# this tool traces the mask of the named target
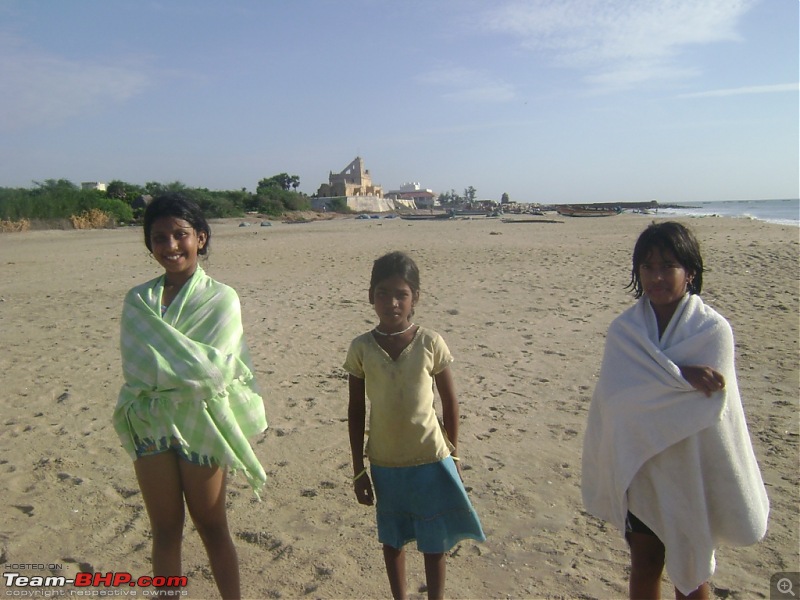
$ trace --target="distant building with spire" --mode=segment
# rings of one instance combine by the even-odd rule
[[[318,190],[316,196],[321,197],[366,196],[383,197],[383,191],[380,185],[373,185],[369,170],[364,168],[363,159],[358,156],[339,173],[329,172],[329,180],[327,184],[322,184]]]
[[[351,210],[358,212],[387,212],[402,208],[411,209],[417,208],[412,200],[393,199],[385,198],[382,187],[373,183],[369,170],[365,169],[363,159],[358,156],[339,173],[329,172],[328,183],[322,183],[311,201],[312,209],[317,210],[328,210],[334,198],[344,198],[347,206]]]

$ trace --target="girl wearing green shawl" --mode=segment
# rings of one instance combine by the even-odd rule
[[[166,194],[153,200],[145,211],[144,228],[145,244],[166,273],[127,292],[121,322],[121,349],[124,378],[113,420],[117,433],[132,460],[152,529],[152,561],[154,576],[180,576],[183,526],[186,506],[206,548],[217,586],[223,598],[240,598],[238,560],[226,519],[226,471],[242,471],[256,493],[267,478],[247,439],[267,428],[262,400],[255,385],[248,351],[244,341],[239,300],[235,290],[208,277],[198,263],[198,255],[206,255],[211,231],[199,207],[179,194]]]

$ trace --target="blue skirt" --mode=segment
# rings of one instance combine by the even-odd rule
[[[394,548],[399,549],[412,540],[416,540],[418,550],[424,553],[435,554],[449,551],[454,545],[465,538],[484,542],[485,538],[479,519],[468,498],[452,457],[448,457],[438,462],[408,467],[387,467],[371,466],[371,475],[376,496],[377,520],[379,541]]]

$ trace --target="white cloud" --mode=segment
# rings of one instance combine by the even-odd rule
[[[596,87],[623,88],[646,81],[691,76],[695,70],[680,65],[679,56],[686,46],[739,40],[736,27],[740,19],[757,0],[530,0],[506,5],[484,18],[490,31],[515,36],[525,48],[539,52],[558,66],[586,70],[588,82]]]
[[[148,78],[134,66],[85,63],[25,48],[18,40],[6,37],[0,39],[0,81],[3,91],[0,95],[0,130],[10,130],[35,125],[57,122],[114,104],[121,103],[142,92],[148,85]]]
[[[465,102],[484,103],[508,102],[516,97],[516,92],[513,86],[494,77],[485,72],[461,67],[454,67],[450,68],[437,68],[418,76],[417,80],[421,83],[439,87],[443,89],[442,97],[449,100]]]
[[[713,90],[702,92],[682,94],[677,97],[681,98],[723,97],[756,94],[778,93],[793,92],[795,93],[800,92],[800,83],[789,83],[787,84],[781,84],[757,86],[751,86],[736,88]]]

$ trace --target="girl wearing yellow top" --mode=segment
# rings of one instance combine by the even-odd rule
[[[368,297],[380,321],[375,328],[351,341],[344,367],[349,373],[348,423],[354,474],[354,490],[359,503],[370,506],[377,496],[378,537],[381,544],[393,598],[406,598],[405,555],[403,546],[414,539],[424,556],[428,598],[443,598],[445,583],[445,553],[462,539],[486,540],[479,520],[466,495],[457,456],[458,434],[458,405],[449,366],[453,359],[443,339],[436,332],[414,324],[411,320],[420,295],[419,272],[413,260],[402,252],[392,252],[374,261]],[[370,463],[369,475],[364,465],[366,398],[370,401],[369,439],[365,450]],[[440,425],[434,407],[434,382],[441,398],[444,424]]]

